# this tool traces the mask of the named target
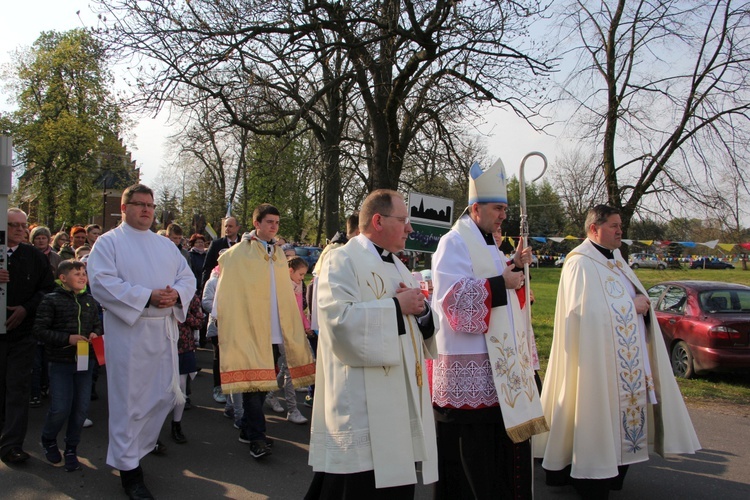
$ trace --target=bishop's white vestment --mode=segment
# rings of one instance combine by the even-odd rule
[[[394,263],[383,263],[371,240],[360,234],[325,258],[318,285],[319,335],[315,400],[313,410],[309,462],[314,471],[347,474],[373,470],[377,489],[417,483],[415,463],[421,461],[423,482],[427,484],[437,481],[435,427],[427,382],[424,372],[424,355],[432,346],[433,336],[424,341],[414,316],[403,316],[407,333],[399,335],[394,297],[400,281],[411,287],[418,287],[411,274],[397,258]]]
[[[535,456],[543,458],[543,468],[558,472],[571,464],[571,477],[581,479],[603,479],[618,476],[618,467],[647,460],[650,446],[659,454],[694,453],[700,446],[672,372],[664,341],[653,310],[649,310],[650,320],[646,323],[643,316],[636,313],[633,299],[637,293],[648,294],[618,250],[614,250],[614,259],[607,259],[588,239],[567,255],[560,281],[556,306],[553,342],[542,393],[542,404],[551,432],[534,437],[533,444]]]
[[[533,332],[522,310],[517,291],[507,289],[502,275],[506,268],[506,258],[496,245],[491,235],[485,235],[468,215],[463,215],[440,241],[433,260],[433,301],[440,326],[437,333],[438,359],[433,365],[433,404],[438,425],[440,479],[436,498],[455,498],[470,494],[478,498],[532,498],[533,478],[530,437],[547,430],[534,375],[538,362]],[[472,492],[463,491],[465,483],[471,486]]]
[[[165,419],[179,397],[179,379],[177,359],[178,322],[185,322],[187,309],[196,290],[196,280],[188,264],[172,241],[149,230],[141,231],[124,223],[99,237],[90,254],[87,267],[92,293],[104,309],[105,355],[107,370],[109,414],[109,441],[107,464],[121,470],[131,470],[139,466],[140,459],[153,450]],[[169,286],[178,292],[181,304],[168,308],[147,307],[153,289],[162,289]]]

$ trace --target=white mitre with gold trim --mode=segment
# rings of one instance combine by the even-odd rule
[[[470,169],[469,176],[469,194],[468,203],[470,207],[474,203],[508,203],[507,194],[507,180],[504,165],[500,158],[488,170],[484,171],[478,163],[474,162]]]

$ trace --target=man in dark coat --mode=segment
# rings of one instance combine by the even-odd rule
[[[7,269],[0,269],[0,283],[7,283],[7,305],[6,334],[0,334],[0,459],[7,463],[22,463],[30,457],[22,448],[27,430],[31,372],[35,342],[32,332],[36,310],[44,295],[54,288],[53,276],[47,259],[44,254],[26,242],[27,215],[18,208],[10,208],[7,217],[7,246],[8,262]]]
[[[224,220],[223,225],[225,236],[212,241],[207,252],[202,272],[202,278],[199,283],[206,283],[210,277],[211,272],[218,263],[219,252],[223,249],[229,248],[239,241],[238,235],[240,227],[235,217],[229,217]]]

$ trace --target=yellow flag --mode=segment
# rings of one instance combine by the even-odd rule
[[[84,371],[88,370],[89,358],[89,343],[85,341],[81,340],[77,342],[77,371]]]

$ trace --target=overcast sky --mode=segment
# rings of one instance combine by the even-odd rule
[[[89,8],[87,0],[16,0],[5,2],[0,17],[0,63],[5,64],[9,62],[9,52],[19,47],[31,45],[42,31],[63,31],[94,24],[96,19]],[[478,132],[488,135],[486,143],[492,159],[502,158],[509,176],[517,175],[521,160],[527,153],[537,150],[543,152],[550,161],[554,160],[556,141],[551,137],[534,132],[524,121],[506,112],[496,111],[487,115],[487,124],[477,124]],[[163,117],[151,118],[147,117],[140,119],[134,131],[135,140],[128,141],[127,145],[142,172],[142,182],[152,185],[158,177],[160,168],[165,166],[167,160],[164,156],[164,142],[169,133]],[[527,169],[527,178],[537,177],[539,162],[535,166],[530,159]],[[0,107],[5,110],[9,109],[7,102],[9,96],[3,91]],[[466,158],[467,171],[473,159]],[[80,10],[81,18],[75,13]]]

